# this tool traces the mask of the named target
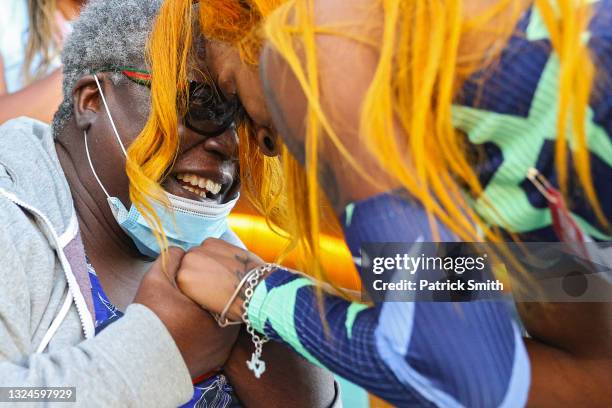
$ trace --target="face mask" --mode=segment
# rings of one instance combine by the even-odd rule
[[[170,202],[170,209],[159,203],[152,201],[153,209],[159,218],[169,245],[179,247],[185,250],[198,246],[207,238],[220,238],[229,231],[227,217],[237,201],[238,197],[225,204],[210,203],[188,199],[166,193]],[[152,228],[133,204],[128,211],[119,198],[110,196],[98,177],[91,160],[87,140],[87,132],[84,131],[86,154],[93,173],[99,185],[106,195],[110,207],[116,221],[133,241],[139,251],[145,256],[156,258],[160,253],[160,248]],[[125,156],[127,156],[126,150],[120,138],[96,74],[94,78],[98,87],[107,114],[117,140]]]

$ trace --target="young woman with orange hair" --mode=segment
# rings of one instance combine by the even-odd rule
[[[288,233],[304,259],[305,270],[321,279],[318,239],[321,224],[331,207],[344,228],[345,238],[357,260],[364,242],[563,240],[568,236],[609,242],[610,186],[612,147],[611,90],[605,74],[612,60],[612,46],[606,30],[612,20],[610,2],[554,1],[444,1],[360,0],[351,2],[303,0],[281,2],[212,1],[200,4],[200,22],[207,41],[207,69],[224,94],[238,94],[248,115],[243,147],[260,146],[263,153],[275,154],[281,135],[284,185],[278,190],[280,199],[261,207]],[[184,256],[178,278],[181,289],[208,310],[245,323],[270,339],[286,342],[307,359],[328,368],[398,406],[551,406],[577,404],[608,406],[612,356],[610,344],[612,302],[519,304],[520,317],[530,337],[523,340],[506,302],[376,302],[372,307],[326,293],[317,298],[317,282],[275,266],[253,273],[263,262],[254,255],[212,239]],[[176,118],[164,116],[168,103],[182,105],[183,50],[193,33],[180,30],[191,17],[191,1],[165,3],[152,44],[154,113],[138,145],[133,148],[130,168],[132,200],[145,208],[177,146],[165,131]],[[534,168],[562,191],[531,183]],[[232,293],[248,273],[250,288],[233,300]],[[251,149],[242,169],[245,176],[258,167],[247,164],[260,154]],[[258,200],[268,199],[258,183],[252,191]],[[261,375],[261,364],[256,353],[249,364]],[[566,199],[570,211],[559,210],[561,197]],[[609,294],[609,280],[598,283]],[[253,64],[259,59],[260,82]],[[270,41],[262,52],[262,37]]]

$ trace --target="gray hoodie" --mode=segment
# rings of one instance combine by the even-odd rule
[[[188,401],[193,393],[190,376],[178,349],[166,328],[153,312],[144,306],[135,304],[128,307],[125,316],[94,337],[94,321],[90,285],[86,269],[85,255],[69,187],[55,151],[50,127],[32,119],[21,118],[5,123],[0,129],[0,386],[36,387],[51,386],[76,387],[77,406],[119,406],[176,407]]]

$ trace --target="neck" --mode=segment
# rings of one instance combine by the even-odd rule
[[[78,171],[69,150],[60,141],[56,141],[56,149],[60,163],[66,176],[71,192],[79,223],[79,227],[86,253],[107,294],[112,302],[121,309],[126,307],[131,302],[142,277],[150,265],[148,261],[144,260],[133,246],[130,240],[121,229],[114,219],[105,199],[95,198],[85,186],[81,178],[88,172]]]

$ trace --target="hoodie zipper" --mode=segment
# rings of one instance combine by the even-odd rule
[[[86,340],[87,339],[94,338],[95,331],[92,317],[87,308],[85,300],[72,271],[72,269],[66,257],[57,234],[53,228],[51,223],[45,215],[35,208],[24,202],[11,193],[0,188],[0,194],[15,204],[29,211],[42,220],[46,228],[52,236],[54,245],[68,284],[68,289],[72,294],[77,311]]]

